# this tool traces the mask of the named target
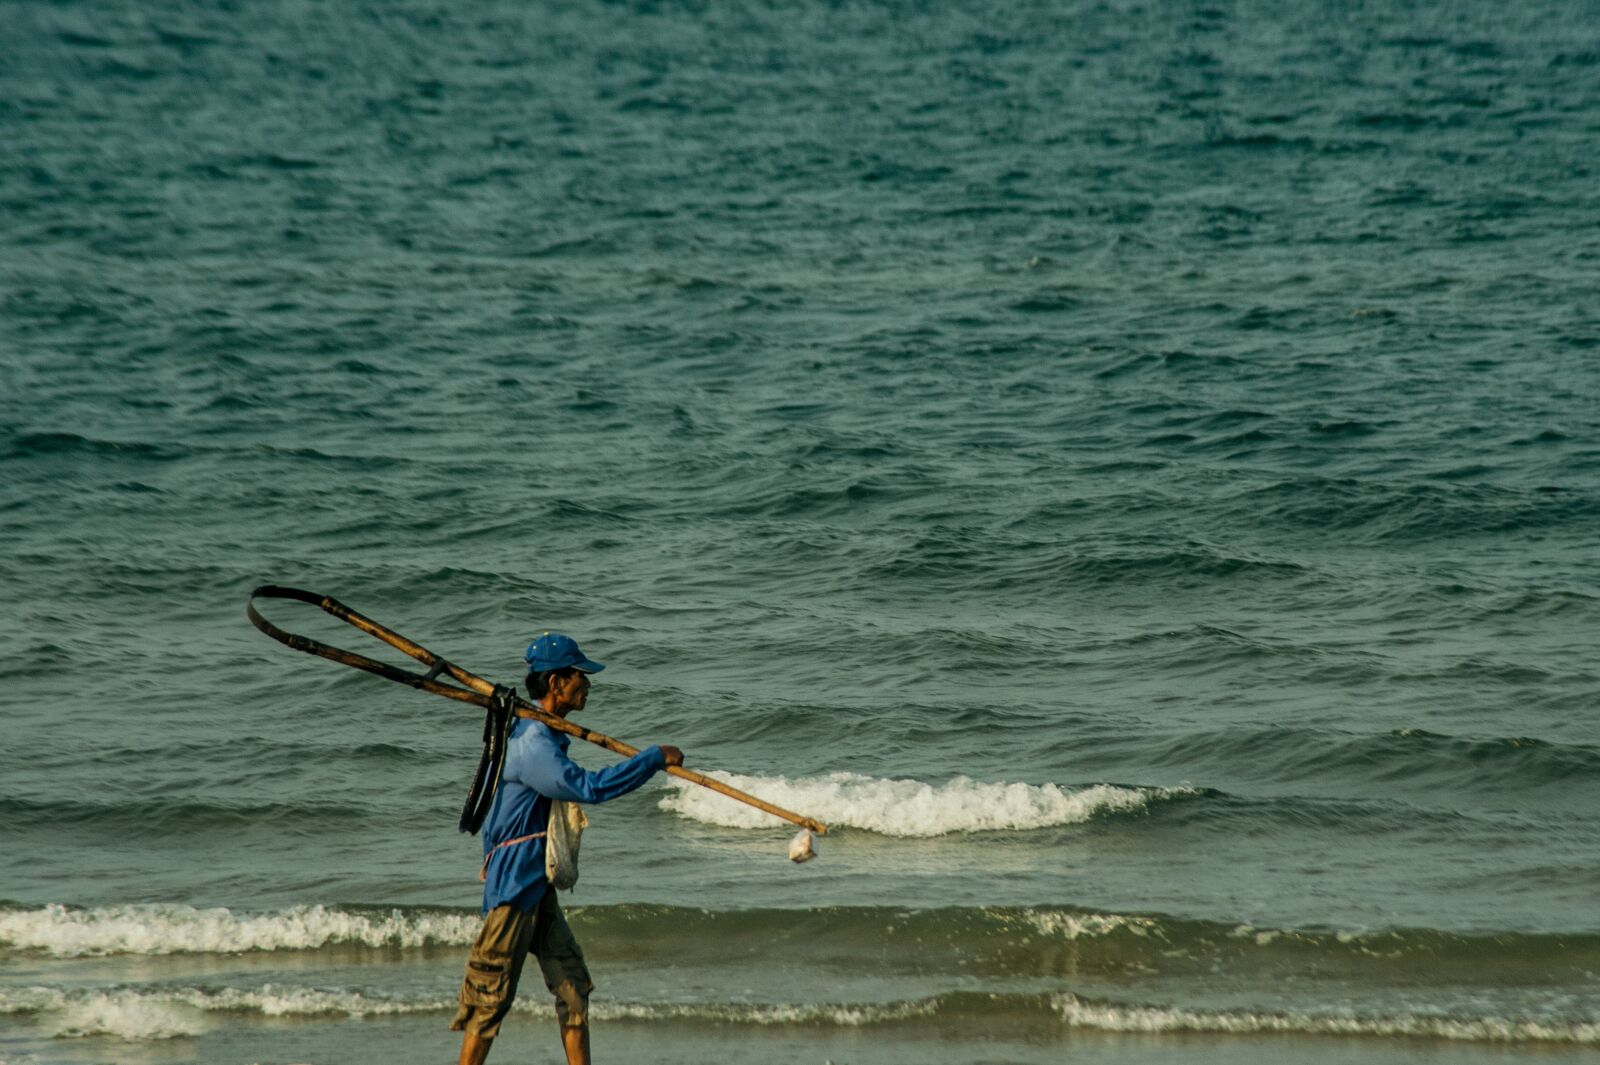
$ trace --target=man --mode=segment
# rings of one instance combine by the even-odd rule
[[[510,731],[500,782],[482,832],[485,854],[484,925],[470,955],[451,1030],[464,1031],[460,1065],[481,1065],[514,998],[526,955],[533,952],[555,1005],[568,1065],[588,1065],[590,1060],[587,1009],[592,984],[586,964],[545,874],[545,837],[552,799],[597,804],[634,791],[667,765],[682,765],[682,752],[673,746],[649,747],[622,763],[591,773],[566,757],[570,737],[529,718],[518,718]],[[591,676],[605,667],[586,658],[572,637],[547,632],[534,641],[526,651],[529,696],[545,711],[561,718],[584,708]]]

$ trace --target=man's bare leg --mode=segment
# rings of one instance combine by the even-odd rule
[[[568,1065],[590,1065],[590,1049],[589,1030],[586,1025],[579,1027],[565,1027],[561,1029],[563,1043]]]
[[[492,1038],[486,1039],[471,1031],[466,1031],[464,1035],[462,1047],[459,1059],[459,1065],[482,1065],[487,1057],[493,1042]]]

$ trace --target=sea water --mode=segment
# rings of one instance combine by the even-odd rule
[[[490,679],[515,684],[531,636],[565,630],[605,664],[580,723],[631,742],[680,744],[691,766],[831,825],[814,863],[787,863],[785,824],[670,778],[594,811],[579,887],[563,900],[596,977],[594,1046],[600,1061],[1250,1063],[1589,1060],[1600,1040],[1600,317],[1594,296],[1600,260],[1600,16],[1586,4],[1207,2],[386,3],[77,0],[0,6],[0,1062],[83,1063],[451,1061],[448,1019],[478,915],[480,842],[454,831],[482,733],[475,710],[289,651],[247,624],[247,593],[267,581],[328,593]],[[495,1059],[558,1061],[551,1004],[530,979]],[[394,661],[381,645],[303,605],[263,602],[281,626]]]

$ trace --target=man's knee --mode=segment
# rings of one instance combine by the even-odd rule
[[[491,1040],[498,1036],[502,1022],[509,1012],[515,996],[514,982],[498,974],[491,975],[486,980],[484,972],[469,965],[458,999],[458,1009],[450,1024],[452,1030],[463,1031],[483,1040]]]
[[[550,988],[555,998],[555,1006],[559,1024],[564,1029],[579,1029],[588,1027],[588,991],[571,980],[563,980]]]

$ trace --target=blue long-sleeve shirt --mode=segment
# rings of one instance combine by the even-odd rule
[[[540,838],[495,850],[499,843],[546,830],[552,803],[556,799],[590,804],[608,801],[637,789],[665,766],[665,757],[658,745],[646,748],[628,760],[597,771],[585,770],[566,756],[571,737],[530,719],[518,718],[510,733],[500,782],[481,834],[488,861],[485,882],[483,913],[508,902],[526,913],[537,905],[548,886],[545,870],[545,838]]]

